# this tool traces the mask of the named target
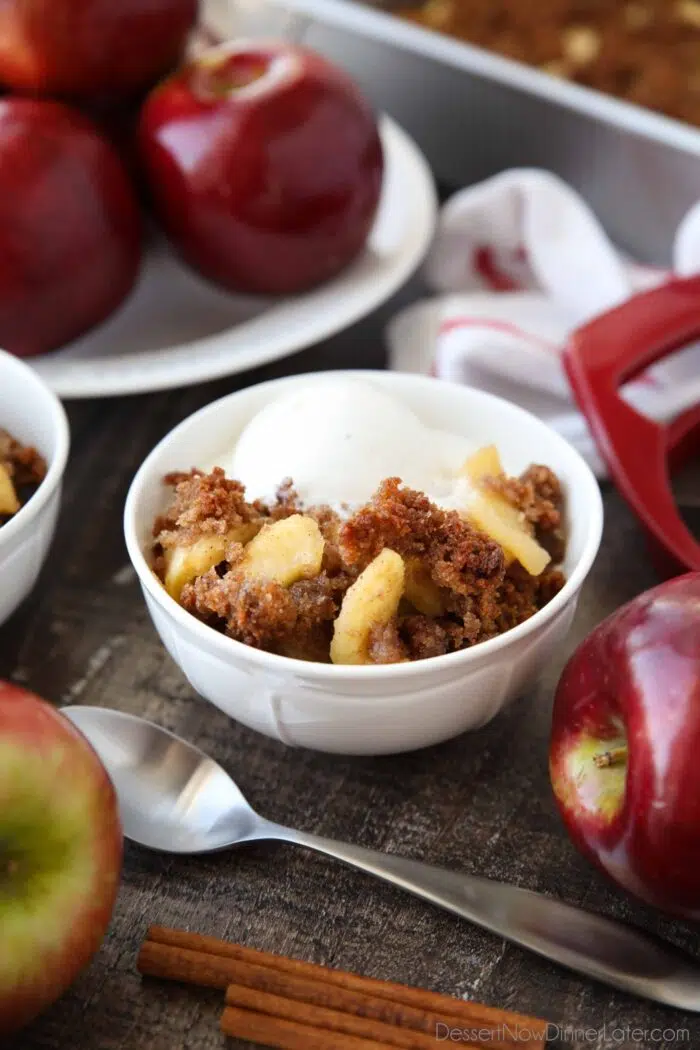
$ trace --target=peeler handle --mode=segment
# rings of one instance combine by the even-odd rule
[[[700,446],[700,404],[689,409],[668,426],[644,417],[620,396],[620,387],[660,360],[700,338],[700,276],[669,283],[635,297],[576,331],[564,352],[564,364],[575,399],[586,418],[601,455],[618,489],[637,515],[661,556],[668,575],[700,569],[700,545],[681,518],[671,487],[670,469]]]

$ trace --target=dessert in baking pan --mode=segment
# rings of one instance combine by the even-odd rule
[[[540,0],[534,5],[515,0],[426,0],[420,3],[404,3],[396,6],[396,12],[406,19],[572,81],[696,125],[700,125],[700,2],[694,0]]]

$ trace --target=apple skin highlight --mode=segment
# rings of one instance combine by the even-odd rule
[[[672,580],[643,594],[607,618],[582,643],[565,668],[555,696],[550,747],[550,776],[555,797],[569,836],[580,851],[625,890],[660,910],[687,919],[700,918],[700,574],[694,573]],[[626,755],[618,762],[599,768],[595,756],[617,750]]]
[[[112,915],[119,886],[123,841],[116,796],[110,779],[94,751],[73,725],[51,706],[25,690],[0,681],[0,949],[0,1038],[25,1026],[66,991],[100,947]]]

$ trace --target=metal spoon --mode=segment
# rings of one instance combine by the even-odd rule
[[[77,706],[62,711],[89,739],[112,777],[119,799],[126,838],[150,849],[177,854],[196,854],[218,851],[250,841],[277,840],[313,849],[382,879],[570,969],[623,990],[689,1011],[700,1012],[700,965],[673,948],[633,928],[527,890],[325,838],[272,823],[254,812],[228,774],[203,752],[156,725],[113,710]]]

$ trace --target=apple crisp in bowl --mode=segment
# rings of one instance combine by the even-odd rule
[[[288,657],[345,665],[389,664],[440,656],[472,646],[513,628],[543,608],[565,584],[560,566],[565,553],[562,513],[563,494],[558,478],[545,466],[531,466],[518,479],[505,475],[495,445],[479,451],[464,464],[463,475],[472,482],[464,512],[442,509],[419,491],[404,486],[399,478],[385,478],[368,503],[345,517],[328,506],[304,507],[289,479],[281,485],[273,503],[247,502],[243,484],[227,477],[221,468],[165,476],[165,483],[174,488],[174,499],[154,528],[154,568],[170,595],[199,620],[239,642]]]
[[[467,387],[420,376],[388,372],[351,371],[292,376],[238,390],[191,415],[164,438],[141,465],[129,489],[124,518],[126,544],[150,615],[165,647],[197,693],[246,726],[290,745],[343,754],[389,754],[431,745],[483,725],[532,685],[567,635],[582,588],[598,550],[602,529],[602,502],[597,481],[576,450],[536,417],[507,401]]]
[[[47,470],[46,459],[32,446],[24,445],[18,441],[6,430],[0,427],[0,527],[7,523],[28,501],[34,494],[46,475]]]

